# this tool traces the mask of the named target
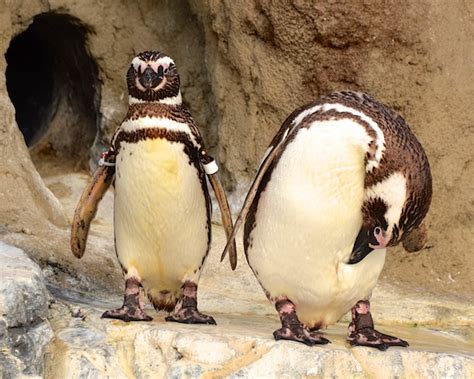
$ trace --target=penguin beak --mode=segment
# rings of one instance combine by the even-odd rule
[[[347,263],[350,264],[356,264],[362,260],[375,249],[381,249],[386,247],[390,241],[390,237],[387,232],[380,227],[377,227],[373,229],[371,228],[362,227],[358,235],[354,244],[352,252]]]
[[[161,71],[155,72],[151,67],[147,67],[144,72],[140,75],[139,81],[142,86],[147,89],[151,89],[157,87],[163,79],[163,75],[160,76],[159,73]]]
[[[351,255],[347,263],[350,264],[354,264],[358,263],[365,258],[368,254],[374,250],[369,242],[369,238],[368,237],[370,232],[371,231],[363,227],[362,227],[355,241]]]

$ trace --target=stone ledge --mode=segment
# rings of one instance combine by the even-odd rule
[[[288,341],[273,341],[272,331],[279,327],[278,320],[270,317],[243,315],[235,316],[213,314],[218,322],[217,326],[184,325],[165,322],[162,314],[156,314],[152,309],[147,310],[156,319],[149,323],[124,323],[120,321],[100,319],[101,309],[85,304],[72,304],[59,301],[54,306],[52,323],[57,338],[50,347],[46,367],[46,377],[135,377],[139,378],[152,377],[176,378],[181,377],[230,377],[234,378],[245,377],[404,377],[472,377],[474,373],[474,345],[469,330],[462,328],[453,328],[449,330],[403,326],[382,327],[381,330],[398,335],[411,343],[410,348],[391,348],[385,352],[363,347],[351,348],[345,342],[346,324],[339,324],[329,328],[323,333],[332,341],[331,345],[311,347]]]

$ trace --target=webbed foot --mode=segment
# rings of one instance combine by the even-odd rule
[[[374,325],[370,311],[370,303],[366,300],[360,300],[352,309],[352,321],[348,329],[348,335],[347,339],[352,346],[364,346],[377,348],[382,351],[386,350],[391,346],[409,347],[409,343],[399,338],[381,333],[374,329]]]
[[[274,340],[279,340],[281,339],[286,340],[290,340],[303,343],[309,346],[312,346],[318,344],[327,344],[331,342],[317,333],[308,331],[304,326],[300,324],[301,325],[294,325],[289,327],[285,326],[273,332]]]
[[[282,327],[274,332],[273,335],[276,340],[284,339],[285,340],[290,340],[303,343],[309,346],[312,346],[318,344],[327,344],[331,342],[317,333],[309,331],[300,321],[297,316],[294,303],[287,299],[277,301],[275,305],[280,317]]]
[[[196,310],[188,308],[184,308],[177,312],[174,312],[170,315],[164,318],[166,321],[177,322],[191,324],[205,324],[216,325],[216,321],[210,316],[202,313]]]
[[[383,351],[387,350],[391,346],[395,346],[408,347],[409,343],[399,338],[381,333],[376,330],[372,328],[366,328],[360,330],[356,333],[348,336],[348,340],[352,346],[364,346],[373,347]]]
[[[204,314],[198,311],[197,306],[197,284],[188,281],[183,284],[183,293],[175,308],[171,314],[165,318],[166,321],[183,323],[190,324],[203,324],[216,325],[216,322],[213,317]]]
[[[126,322],[133,321],[151,321],[154,319],[145,313],[142,309],[138,308],[130,308],[126,306],[122,306],[121,308],[106,311],[102,314],[101,318],[105,318],[118,319],[122,320]]]
[[[140,300],[140,281],[137,279],[132,277],[127,279],[125,285],[124,303],[121,308],[106,311],[102,314],[101,318],[107,318],[118,319],[122,320],[126,322],[133,321],[151,321],[153,318],[146,314],[143,309]]]

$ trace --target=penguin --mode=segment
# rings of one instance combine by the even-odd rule
[[[244,219],[244,248],[247,261],[271,303],[275,306],[283,326],[274,332],[274,338],[298,341],[308,345],[325,344],[330,341],[316,331],[336,322],[349,311],[353,312],[347,338],[351,346],[367,346],[384,350],[391,346],[409,346],[405,340],[375,330],[370,310],[370,296],[384,265],[387,247],[403,242],[411,235],[423,236],[426,231],[423,221],[428,211],[432,195],[432,181],[428,159],[421,145],[403,118],[391,109],[364,93],[349,91],[333,92],[296,110],[286,119],[270,145],[247,195],[228,243],[229,248]],[[422,243],[409,245],[421,250]]]
[[[203,139],[190,113],[182,101],[179,76],[174,60],[162,52],[146,51],[134,57],[127,73],[127,82],[129,95],[129,108],[124,120],[113,136],[109,150],[104,153],[99,163],[99,168],[84,191],[76,209],[72,225],[71,248],[74,255],[79,258],[84,254],[89,228],[100,201],[110,184],[114,181],[114,218],[115,250],[125,277],[124,301],[122,307],[104,312],[102,317],[131,321],[151,321],[152,317],[145,313],[141,294],[145,292],[155,309],[171,312],[165,319],[170,322],[216,324],[213,317],[199,312],[197,305],[197,293],[198,281],[210,247],[211,239],[211,203],[206,178],[207,174],[219,204],[225,229],[228,237],[232,230],[232,221],[226,196],[217,173],[217,164],[204,147]],[[237,265],[235,245],[229,254],[232,270]]]

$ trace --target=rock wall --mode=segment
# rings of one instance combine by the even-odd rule
[[[207,142],[222,164],[227,187],[233,194],[233,206],[237,209],[267,144],[286,116],[295,108],[329,91],[348,88],[367,91],[403,114],[425,147],[432,165],[434,180],[434,200],[428,223],[430,230],[429,249],[410,255],[397,248],[390,254],[383,278],[404,285],[449,293],[459,292],[473,297],[474,284],[472,247],[474,240],[474,205],[472,198],[474,170],[471,150],[474,140],[474,110],[470,107],[474,93],[474,83],[470,80],[474,59],[474,35],[473,4],[463,1],[443,2],[417,1],[401,5],[395,1],[384,2],[382,7],[378,1],[322,2],[305,1],[281,2],[246,0],[242,2],[200,1],[126,1],[33,0],[29,1],[0,1],[0,49],[5,52],[13,37],[26,30],[36,16],[45,12],[69,14],[92,31],[87,36],[87,50],[97,66],[100,91],[97,140],[108,140],[126,111],[125,73],[131,58],[136,52],[147,49],[161,49],[175,58],[181,75],[184,97],[203,132]],[[90,245],[97,253],[88,255],[80,265],[69,256],[67,218],[58,202],[43,182],[31,160],[15,121],[3,75],[0,79],[0,106],[3,116],[0,122],[0,195],[1,237],[23,248],[50,271],[60,271],[68,277],[74,276],[84,288],[90,288],[89,277],[105,287],[120,280],[120,272],[112,254],[112,242],[98,247],[92,235]],[[36,152],[33,157],[43,176],[50,174],[50,168]],[[77,170],[77,162],[87,161],[87,156],[77,156],[68,167]],[[5,72],[7,62],[0,57],[0,69]],[[92,156],[96,156],[100,144],[96,144]],[[60,165],[55,174],[65,171]]]
[[[474,171],[472,148],[474,141],[474,110],[471,105],[474,98],[474,84],[471,80],[474,64],[474,4],[460,1],[444,2],[419,1],[406,3],[369,1],[337,2],[319,2],[300,0],[289,2],[258,1],[248,0],[243,4],[209,1],[190,1],[205,30],[207,63],[219,117],[219,157],[227,170],[229,182],[238,193],[246,190],[248,182],[274,133],[292,110],[329,91],[349,88],[368,92],[381,101],[390,105],[404,116],[426,149],[432,168],[434,183],[434,196],[428,223],[430,229],[429,249],[409,256],[399,248],[389,255],[384,277],[411,286],[421,285],[436,291],[463,291],[473,297],[474,279],[471,268],[474,262],[471,246],[474,242],[474,204],[472,198]]]

